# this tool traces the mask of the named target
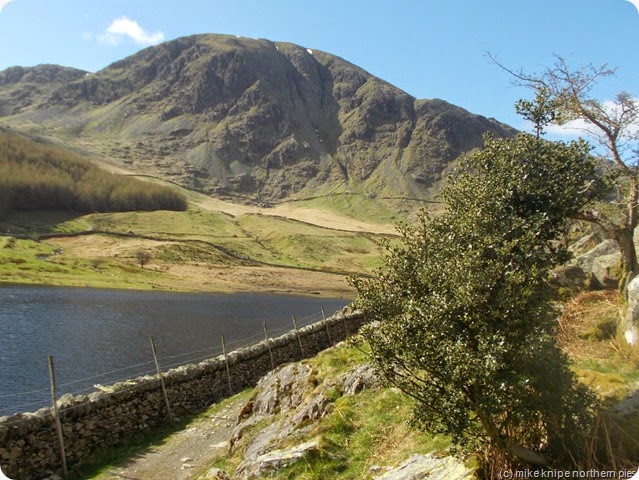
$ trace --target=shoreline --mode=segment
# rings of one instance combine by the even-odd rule
[[[4,286],[28,286],[72,288],[88,288],[118,290],[152,291],[172,293],[214,293],[218,294],[259,293],[313,297],[354,299],[356,292],[347,284],[346,275],[293,268],[279,267],[235,267],[219,268],[197,265],[184,266],[162,265],[154,268],[149,267],[147,271],[158,275],[154,280],[129,278],[92,280],[62,275],[41,275],[37,272],[33,272],[29,275],[25,274],[22,278],[0,278],[0,289]]]

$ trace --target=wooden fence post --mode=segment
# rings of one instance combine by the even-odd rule
[[[329,343],[329,346],[333,346],[333,344],[332,340],[328,323],[326,323],[326,316],[325,312],[324,307],[321,307],[321,311],[323,319],[323,320],[325,323],[325,327]]]
[[[232,397],[233,391],[232,387],[231,380],[229,365],[227,356],[227,352],[226,348],[225,339],[224,335],[222,333],[221,338],[224,358],[226,370],[227,378],[229,393]]]
[[[164,381],[158,360],[157,355],[156,348],[153,336],[151,334],[150,339],[151,347],[154,360],[156,367],[158,377],[160,381],[162,391],[169,421],[172,422],[173,420],[168,397]]]
[[[62,467],[63,477],[67,477],[68,474],[63,434],[60,419],[57,402],[57,393],[53,358],[50,354],[48,360],[50,379],[51,392],[53,411],[59,447],[59,451]]]
[[[275,368],[275,364],[273,355],[271,347],[270,340],[268,333],[267,326],[266,322],[263,322],[263,327],[264,331],[270,358],[271,365],[271,369],[274,370]]]
[[[344,315],[342,315],[342,321],[345,333],[345,339],[347,339],[349,337],[350,333],[347,325],[346,320]]]
[[[299,332],[295,315],[293,315],[292,318],[294,326],[300,349],[302,358],[306,357],[305,356],[305,355],[301,339]]]

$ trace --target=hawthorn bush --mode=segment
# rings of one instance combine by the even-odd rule
[[[443,194],[449,209],[436,219],[422,213],[415,225],[399,226],[404,241],[398,246],[388,247],[383,266],[373,278],[354,278],[352,282],[358,293],[356,304],[374,320],[361,333],[370,344],[374,363],[385,378],[415,400],[413,423],[429,432],[449,435],[458,450],[466,453],[491,452],[509,462],[539,465],[568,465],[577,460],[596,405],[594,394],[577,382],[555,340],[556,312],[548,282],[549,271],[569,257],[561,242],[556,241],[566,224],[565,219],[582,208],[589,199],[584,193],[597,173],[586,144],[548,142],[527,133],[508,139],[486,138],[484,149],[463,161],[459,171],[451,178]]]

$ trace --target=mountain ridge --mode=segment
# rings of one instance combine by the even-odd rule
[[[255,203],[268,203],[331,192],[355,192],[366,196],[428,199],[436,195],[444,171],[456,158],[481,145],[485,131],[501,137],[514,134],[514,129],[497,121],[476,115],[442,100],[419,100],[338,56],[288,43],[212,34],[187,36],[142,50],[95,73],[64,67],[22,67],[21,77],[12,68],[0,72],[0,124],[58,140],[120,164],[135,171],[152,174],[214,196]],[[51,79],[46,90],[41,79],[48,71]]]

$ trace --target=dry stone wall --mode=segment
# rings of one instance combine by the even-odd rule
[[[255,385],[259,379],[275,366],[308,358],[357,331],[365,320],[361,313],[344,314],[340,313],[320,322],[252,346],[230,352],[227,356],[229,373],[227,377],[225,358],[221,356],[197,364],[187,365],[170,370],[163,375],[171,412],[175,417],[196,413],[229,396],[229,377],[231,390],[237,392]],[[58,401],[68,468],[72,470],[95,452],[104,448],[117,445],[134,434],[154,428],[168,421],[160,380],[156,377],[146,376],[115,384],[104,391],[78,396],[64,396]],[[43,408],[34,413],[24,413],[0,418],[0,466],[5,474],[14,480],[39,480],[55,473],[60,474],[62,468],[52,408]]]

